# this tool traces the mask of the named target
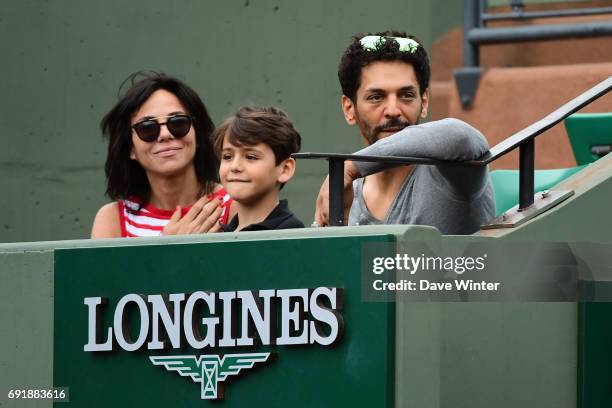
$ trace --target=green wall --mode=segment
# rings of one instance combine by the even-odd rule
[[[101,118],[116,100],[119,86],[130,73],[144,69],[163,71],[181,77],[200,93],[216,124],[242,104],[275,104],[287,111],[303,135],[303,151],[351,152],[362,146],[358,132],[345,124],[339,108],[340,91],[336,76],[337,62],[352,33],[393,28],[405,30],[420,37],[427,47],[451,29],[462,25],[462,0],[437,0],[325,1],[317,0],[305,2],[274,0],[185,1],[171,6],[158,0],[121,2],[117,0],[103,2],[83,1],[3,0],[0,16],[0,73],[0,192],[0,242],[12,242],[87,238],[96,210],[105,203],[103,166],[106,146],[98,126]],[[315,196],[326,170],[326,162],[301,161],[295,178],[283,191],[297,215],[308,225],[312,219]],[[491,5],[506,4],[507,0],[491,1]]]
[[[217,283],[222,281],[236,289],[311,287],[324,284],[345,288],[346,339],[326,359],[325,367],[332,367],[325,383],[361,381],[373,372],[363,365],[375,355],[380,363],[384,358],[374,350],[383,338],[395,343],[395,381],[387,380],[387,396],[395,396],[395,407],[511,407],[524,406],[576,408],[578,381],[578,356],[587,351],[600,360],[605,354],[609,329],[604,320],[590,324],[587,333],[600,340],[598,346],[578,349],[578,317],[576,303],[532,302],[479,302],[473,303],[395,302],[395,337],[388,336],[384,327],[372,332],[361,329],[388,317],[385,308],[394,304],[358,301],[360,241],[371,241],[381,237],[393,237],[397,243],[397,253],[413,253],[424,244],[436,251],[478,242],[502,248],[513,237],[498,238],[442,236],[433,228],[414,226],[368,226],[155,238],[136,240],[90,240],[0,245],[0,298],[5,300],[0,311],[0,324],[11,329],[0,340],[0,349],[9,351],[0,355],[0,383],[12,386],[19,384],[46,386],[52,383],[71,387],[71,402],[76,406],[98,406],[99,400],[83,399],[83,392],[94,384],[65,377],[67,364],[88,359],[80,352],[84,343],[82,294],[73,305],[75,290],[88,295],[112,295],[128,293],[160,293],[161,288],[170,293],[205,288],[218,290]],[[228,387],[228,398],[257,395],[251,388],[267,377],[261,399],[270,398],[269,385],[278,378],[279,367],[297,356],[294,352],[308,354],[310,348],[292,350],[277,348],[281,357],[274,366]],[[143,370],[147,376],[157,375],[169,391],[184,390],[173,395],[185,403],[197,398],[197,387],[176,376],[159,372],[141,361],[124,366]],[[208,274],[218,268],[209,253],[235,253],[238,246],[244,259],[252,260],[251,269],[242,270],[243,261],[234,259],[224,263],[225,274]],[[320,398],[313,406],[338,406],[338,400],[328,399],[319,387],[298,381],[305,402]],[[610,387],[593,399],[586,407],[607,406]],[[557,237],[551,232],[532,239],[534,244],[548,242]],[[588,367],[591,384],[595,374],[602,372],[598,363]],[[333,391],[343,403],[356,395]],[[108,359],[107,373],[124,363]],[[143,388],[141,377],[135,376],[131,385],[136,389]],[[586,231],[576,234],[576,239],[587,241],[591,235]],[[279,388],[276,395],[294,391],[290,386]],[[313,374],[306,365],[299,365],[299,373]],[[102,393],[102,398],[117,398],[118,393]],[[131,402],[139,394],[132,392],[124,397]],[[153,252],[161,257],[159,262],[147,255]],[[267,401],[275,407],[283,398]],[[50,406],[44,400],[30,406]],[[314,251],[323,255],[319,257],[304,256]],[[364,348],[363,335],[372,337]],[[346,362],[339,368],[334,364],[339,359]],[[576,201],[593,199],[582,194]],[[282,256],[257,256],[268,252]],[[606,377],[602,375],[600,383],[605,386]]]
[[[116,100],[119,85],[132,72],[144,69],[158,70],[177,75],[195,88],[208,106],[214,121],[218,123],[240,105],[250,103],[279,105],[288,112],[303,135],[303,151],[351,152],[362,145],[357,131],[346,126],[340,110],[336,68],[342,51],[353,33],[398,28],[417,34],[429,48],[433,39],[461,22],[461,3],[456,0],[419,1],[415,0],[351,1],[273,1],[269,0],[187,1],[171,4],[159,1],[80,1],[4,0],[0,17],[0,54],[2,58],[0,85],[3,95],[0,101],[0,242],[32,241],[87,238],[96,210],[105,203],[103,166],[106,148],[98,126],[101,118]],[[297,176],[283,191],[297,215],[307,224],[312,220],[314,201],[326,167],[326,162],[299,162]]]

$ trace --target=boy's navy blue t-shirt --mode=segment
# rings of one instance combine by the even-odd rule
[[[304,224],[289,210],[287,200],[280,200],[278,205],[274,209],[262,222],[249,225],[241,230],[239,231],[248,231],[271,230],[281,229],[304,228]],[[235,231],[239,223],[238,215],[235,215],[229,223],[221,226],[224,232],[231,232]]]

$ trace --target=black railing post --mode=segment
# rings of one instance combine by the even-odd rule
[[[480,27],[481,17],[480,0],[464,0],[464,30],[463,53],[463,63],[464,67],[477,67],[479,64],[479,46],[469,41],[468,37],[471,29]]]
[[[512,11],[516,12],[520,12],[523,11],[524,5],[522,0],[511,0],[511,7]]]
[[[534,204],[534,173],[535,151],[535,141],[533,138],[527,140],[519,146],[519,212]]]
[[[463,50],[463,67],[455,69],[453,73],[461,103],[464,108],[469,108],[473,103],[481,74],[483,69],[479,66],[479,44],[470,39],[473,31],[478,31],[483,25],[482,13],[485,7],[485,0],[464,0],[464,27]]]
[[[344,159],[334,158],[329,158],[329,226],[343,226],[343,216],[344,204],[343,200],[344,188]]]
[[[484,14],[486,13],[487,7],[487,0],[480,0],[479,3],[477,26],[482,29],[485,25]]]

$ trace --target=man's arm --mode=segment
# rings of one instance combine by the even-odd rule
[[[477,159],[487,152],[489,148],[486,138],[476,129],[468,124],[458,119],[449,118],[418,125],[410,126],[391,136],[380,140],[370,146],[359,151],[354,154],[394,157],[421,157],[441,160],[458,161]],[[487,167],[449,166],[437,166],[438,171],[448,182],[454,193],[461,196],[469,196],[474,193],[480,191],[487,179]],[[361,177],[385,170],[399,165],[395,164],[370,162],[354,162],[354,166]]]
[[[355,153],[365,155],[400,157],[412,156],[454,161],[477,159],[487,152],[489,148],[486,139],[479,131],[468,124],[458,119],[449,118],[418,125],[410,126],[391,136],[380,140],[374,144]],[[437,166],[439,172],[448,181],[449,187],[455,195],[467,197],[481,190],[488,180],[488,167],[444,166]],[[353,198],[352,181],[358,178],[382,171],[399,165],[386,163],[346,161],[345,165],[344,184],[345,224],[348,219],[348,212]],[[326,178],[321,188],[316,201],[315,221],[321,226],[328,225],[328,179]]]

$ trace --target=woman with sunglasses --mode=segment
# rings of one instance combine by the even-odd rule
[[[202,101],[192,89],[177,79],[163,74],[137,73],[128,78],[133,84],[101,121],[102,131],[109,141],[108,152],[105,168],[107,183],[106,194],[115,201],[104,206],[97,213],[92,230],[91,238],[104,238],[216,232],[220,229],[219,222],[226,223],[230,212],[231,199],[217,182],[218,162],[213,152],[210,137],[214,126]]]

